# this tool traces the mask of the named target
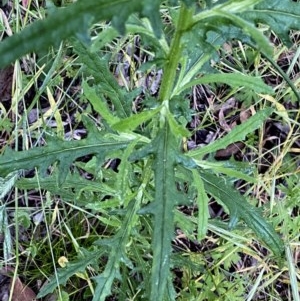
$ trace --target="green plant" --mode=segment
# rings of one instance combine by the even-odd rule
[[[79,116],[88,131],[88,136],[80,141],[64,141],[57,130],[57,136],[44,135],[47,145],[21,151],[14,151],[7,147],[0,159],[0,173],[3,178],[3,190],[8,191],[14,185],[20,189],[36,188],[45,189],[64,198],[75,198],[79,205],[95,214],[101,214],[99,219],[112,235],[95,240],[92,247],[78,248],[78,257],[55,274],[39,293],[39,297],[44,297],[77,273],[84,273],[89,265],[93,268],[95,287],[92,300],[103,300],[113,292],[124,300],[124,291],[142,291],[141,297],[150,300],[175,300],[176,294],[173,284],[171,269],[177,266],[171,255],[175,224],[186,231],[187,235],[194,237],[193,228],[197,224],[197,237],[200,241],[206,236],[208,225],[208,195],[213,196],[230,214],[229,229],[234,229],[241,218],[279,260],[284,254],[283,242],[270,224],[263,218],[261,213],[233,188],[232,184],[238,178],[252,184],[258,181],[254,174],[239,169],[237,164],[211,162],[206,156],[239,141],[262,126],[265,120],[273,114],[281,116],[280,109],[266,106],[254,114],[222,138],[206,146],[192,150],[185,150],[184,143],[191,133],[186,127],[191,115],[187,102],[187,96],[194,85],[222,83],[235,89],[250,90],[248,101],[255,103],[258,96],[268,99],[275,92],[261,78],[238,72],[221,72],[210,61],[217,62],[223,43],[237,39],[248,45],[272,64],[288,83],[292,90],[296,92],[294,85],[272,59],[272,46],[258,25],[264,24],[278,35],[284,43],[289,44],[288,31],[299,28],[300,7],[297,3],[290,1],[265,1],[255,0],[233,1],[169,1],[165,8],[169,11],[169,24],[164,24],[160,10],[163,1],[117,0],[111,1],[97,0],[84,0],[50,13],[45,20],[36,22],[0,44],[1,65],[5,66],[31,51],[39,53],[67,39],[82,66],[81,73],[84,79],[82,84],[84,97],[102,118],[101,124],[95,125],[91,116],[84,114]],[[104,46],[121,35],[129,39],[131,35],[139,35],[155,58],[140,69],[148,70],[155,66],[162,69],[162,77],[158,95],[155,100],[146,94],[142,110],[132,113],[132,102],[140,91],[119,86],[109,66],[110,57],[104,55]],[[176,207],[180,205],[191,206],[194,202],[198,207],[197,221],[180,214]],[[93,30],[91,41],[89,30],[97,21],[111,21],[115,29],[108,27],[99,32]],[[29,170],[36,168],[36,177],[29,179],[16,180],[16,171]],[[121,159],[117,172],[107,169],[104,164],[107,159]],[[127,283],[124,276],[131,274],[145,282],[139,285]],[[78,175],[77,169],[86,171],[94,177],[93,181],[84,179]],[[99,258],[108,257],[102,272],[97,267]],[[126,290],[113,286],[117,279]],[[144,255],[138,241],[144,241]],[[50,166],[54,166],[51,175],[46,175]],[[145,247],[151,233],[151,246]],[[149,278],[151,269],[150,286],[144,281]],[[78,160],[87,156],[88,162]],[[70,165],[76,170],[70,174]]]

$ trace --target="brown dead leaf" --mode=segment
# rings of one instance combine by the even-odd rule
[[[13,68],[14,67],[10,66],[4,69],[0,69],[0,97],[2,101],[6,101],[11,99],[12,88],[13,72]]]
[[[17,277],[13,287],[12,289],[13,279],[11,279],[11,288],[9,289],[13,290],[13,294],[12,301],[31,301],[36,300],[36,295],[31,288],[30,288],[22,283],[22,281]]]
[[[251,111],[247,109],[246,110],[242,110],[240,113],[240,119],[241,123],[246,122],[251,116]]]
[[[242,150],[245,146],[246,145],[242,142],[237,142],[229,145],[224,149],[219,150],[216,152],[215,159],[220,160],[224,160],[229,158],[237,153]]]
[[[217,109],[219,111],[218,115],[219,119],[219,123],[222,128],[227,132],[230,132],[235,125],[236,124],[228,124],[228,123],[225,116],[226,116],[227,112],[234,108],[236,105],[236,101],[234,97],[231,97],[223,104],[214,108]]]

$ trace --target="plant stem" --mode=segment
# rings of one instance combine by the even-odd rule
[[[180,61],[183,47],[181,40],[183,34],[189,26],[192,19],[193,12],[193,8],[189,9],[184,5],[186,4],[181,3],[179,15],[173,39],[171,43],[170,50],[168,55],[167,62],[164,69],[162,81],[159,96],[160,103],[161,102],[170,100],[176,77],[176,73],[179,62]]]

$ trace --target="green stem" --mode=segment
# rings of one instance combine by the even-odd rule
[[[166,100],[170,100],[176,77],[176,73],[179,62],[181,58],[182,50],[183,49],[181,41],[182,36],[189,26],[191,21],[192,21],[192,17],[193,9],[188,9],[182,2],[181,5],[178,19],[175,32],[173,39],[171,43],[170,50],[168,56],[167,62],[165,66],[159,95],[159,100],[162,102]]]

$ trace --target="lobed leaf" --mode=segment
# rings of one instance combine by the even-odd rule
[[[81,43],[77,41],[73,43],[75,52],[79,55],[78,60],[79,62],[83,63],[85,69],[84,69],[88,76],[93,76],[96,85],[94,86],[97,88],[93,93],[92,88],[88,89],[88,84],[85,85],[85,93],[89,93],[89,100],[93,102],[93,105],[95,109],[103,110],[103,113],[110,123],[113,116],[108,116],[108,110],[106,110],[107,105],[105,102],[107,98],[111,101],[114,107],[117,116],[114,118],[124,118],[130,116],[132,103],[130,102],[134,95],[131,95],[119,86],[114,76],[110,71],[108,66],[108,62],[106,58],[100,58],[98,54],[92,52],[86,47]],[[97,99],[95,99],[96,95],[105,103],[101,104],[97,103]]]
[[[42,174],[46,174],[48,167],[53,163],[58,162],[58,167],[59,171],[58,176],[58,182],[60,186],[66,178],[69,171],[69,167],[75,159],[87,155],[94,154],[96,157],[99,163],[104,160],[106,155],[110,154],[114,151],[125,148],[129,142],[125,141],[119,141],[104,137],[100,132],[92,131],[86,138],[79,141],[50,140],[46,146],[33,148],[26,151],[14,151],[8,148],[0,159],[0,175],[5,176],[11,172],[23,169],[28,170],[36,168],[39,168]]]
[[[230,225],[234,226],[238,219],[242,219],[255,233],[272,251],[276,257],[280,257],[284,254],[284,246],[283,242],[272,226],[268,223],[265,220],[258,209],[249,204],[245,198],[237,191],[223,178],[218,177],[207,171],[199,170],[200,175],[204,183],[204,186],[207,192],[223,203],[228,209],[230,211],[231,219]]]
[[[52,193],[60,196],[66,199],[71,199],[78,198],[82,192],[90,191],[92,192],[96,192],[104,196],[113,196],[117,193],[114,189],[102,182],[88,180],[82,177],[76,173],[69,173],[64,181],[60,187],[57,186],[57,177],[54,173],[50,176],[43,178],[39,178],[36,176],[32,178],[21,178],[15,183],[15,187],[22,189],[44,189]]]
[[[167,122],[164,127],[160,130],[150,146],[145,146],[146,150],[141,150],[138,154],[133,156],[132,158],[140,157],[152,153],[154,157],[153,167],[155,180],[155,200],[140,211],[142,213],[149,213],[154,215],[154,219],[153,224],[154,226],[152,244],[153,254],[153,260],[151,278],[151,301],[157,301],[164,300],[168,279],[170,276],[170,256],[172,248],[171,243],[174,233],[174,206],[182,202],[181,194],[177,190],[175,179],[175,173],[174,168],[177,163],[178,151],[178,143],[176,138],[172,132]]]
[[[153,118],[161,109],[162,108],[158,107],[152,110],[145,110],[140,113],[133,115],[118,122],[112,125],[113,130],[124,131],[129,130],[129,131],[133,130],[147,121]]]
[[[200,241],[205,238],[207,232],[208,226],[209,213],[208,206],[209,199],[206,193],[202,179],[196,169],[194,169],[193,171],[192,169],[193,177],[193,186],[196,188],[197,192],[198,217],[198,221],[197,225],[198,225],[197,237],[199,241]]]
[[[38,293],[37,298],[41,298],[51,293],[55,290],[57,286],[61,285],[65,285],[69,278],[79,272],[84,272],[88,265],[97,265],[97,261],[99,257],[103,254],[103,251],[95,250],[97,251],[90,251],[82,249],[82,255],[78,259],[73,261],[72,263],[68,263],[66,267],[58,269],[57,274],[50,277],[49,282],[41,288],[40,292]]]
[[[251,9],[241,13],[241,17],[245,19],[254,23],[260,23],[269,25],[270,29],[274,31],[281,39],[283,43],[287,45],[291,45],[290,36],[290,30],[300,30],[300,7],[299,3],[294,1],[288,0],[265,0],[261,1]]]
[[[156,34],[159,35],[162,27],[159,12],[159,7],[162,0],[146,0],[142,1],[138,0],[86,0],[84,1],[78,1],[71,5],[63,9],[56,10],[55,13],[50,13],[46,19],[38,21],[27,27],[19,33],[5,39],[0,45],[0,58],[1,56],[0,66],[4,67],[23,55],[33,51],[37,52],[43,50],[47,50],[49,46],[57,45],[63,40],[76,35],[80,38],[86,40],[88,30],[92,23],[104,20],[112,20],[112,24],[123,34],[125,30],[125,22],[132,13],[139,13],[141,16],[148,17]]]
[[[115,185],[114,185],[120,205],[124,205],[126,198],[131,197],[132,193],[132,191],[130,185],[130,179],[132,175],[132,168],[131,164],[128,159],[132,152],[133,152],[134,148],[138,142],[138,140],[136,140],[130,144],[123,153],[121,158],[120,159],[121,161],[118,167],[118,171],[116,176],[115,179]]]
[[[263,50],[264,50],[265,53],[272,54],[272,48],[268,39],[264,36],[262,32],[257,29],[252,22],[251,23],[236,15],[237,14],[232,14],[225,11],[219,10],[217,12],[220,18],[225,18],[225,20],[227,20],[235,26],[241,29],[244,34],[252,40],[258,49]],[[236,38],[240,39],[239,38],[238,35]]]
[[[125,250],[128,243],[128,238],[130,233],[133,227],[137,220],[137,211],[139,207],[139,201],[131,201],[127,207],[127,212],[124,219],[122,226],[118,232],[113,239],[105,240],[99,240],[94,244],[109,247],[111,250],[108,257],[108,261],[103,272],[95,277],[94,278],[96,285],[93,301],[104,300],[107,296],[111,294],[111,287],[113,282],[116,278],[119,279],[121,278],[120,273],[120,266],[121,262],[125,263],[132,268],[132,265],[128,258],[127,258]]]
[[[19,178],[20,174],[18,171],[17,171],[9,173],[5,178],[0,177],[0,199],[2,199],[7,195],[14,185],[18,178]]]
[[[272,50],[268,45],[266,50],[263,46],[267,40],[262,38],[262,34],[257,31],[254,26],[261,24],[269,25],[270,29],[274,31],[282,40],[286,45],[290,44],[289,30],[300,30],[300,7],[297,2],[289,0],[263,0],[241,0],[239,1],[222,1],[216,4],[210,9],[202,11],[193,17],[195,24],[202,21],[204,26],[215,30],[215,32],[220,32],[222,31],[225,37],[229,35],[233,26],[241,28],[241,35],[235,35],[235,37],[243,41],[246,36],[251,37],[252,40],[263,52],[271,54],[267,49]]]
[[[98,96],[94,87],[93,88],[89,86],[85,81],[82,85],[84,94],[88,100],[92,105],[95,111],[100,114],[100,115],[110,126],[115,123],[119,121],[119,118],[113,115],[110,111],[106,103],[103,98]]]
[[[154,141],[155,153],[155,160],[153,164],[155,180],[155,201],[151,205],[151,213],[154,214],[154,218],[153,249],[153,260],[151,280],[151,301],[156,301],[163,300],[167,284],[167,280],[170,274],[170,263],[171,243],[174,233],[174,207],[179,201],[175,180],[174,169],[176,161],[176,140],[169,127],[166,123],[164,130],[163,128]]]
[[[210,44],[216,46],[220,46],[225,42],[233,39],[237,39],[245,43],[256,45],[257,48],[262,49],[268,54],[272,54],[272,49],[268,40],[261,31],[256,28],[257,23],[249,21],[245,18],[239,16],[240,13],[245,13],[249,10],[253,10],[254,5],[261,1],[259,0],[243,0],[241,1],[227,1],[223,4],[216,5],[209,10],[203,11],[195,15],[193,18],[194,27],[200,29],[200,35],[202,39],[206,36],[206,41]],[[212,44],[211,42],[211,36],[215,36]]]
[[[212,162],[205,160],[199,160],[193,159],[193,160],[197,166],[203,169],[207,169],[212,170],[217,173],[223,174],[235,179],[241,179],[246,181],[249,183],[257,183],[258,179],[256,175],[251,176],[249,175],[250,171],[253,175],[253,169],[249,163],[243,162],[246,165],[242,167],[242,168],[238,166],[241,162],[220,161]]]
[[[235,73],[220,73],[218,74],[212,74],[204,75],[201,77],[193,80],[181,87],[180,92],[192,87],[196,85],[204,84],[217,83],[223,83],[235,87],[242,87],[253,90],[257,93],[268,93],[273,94],[273,89],[264,83],[261,78],[250,76],[240,73],[241,74]]]
[[[12,234],[10,230],[9,218],[9,214],[7,208],[7,206],[1,204],[0,207],[0,234],[2,238],[1,246],[2,250],[3,258],[4,261],[8,261],[11,259],[13,252],[13,239]]]

